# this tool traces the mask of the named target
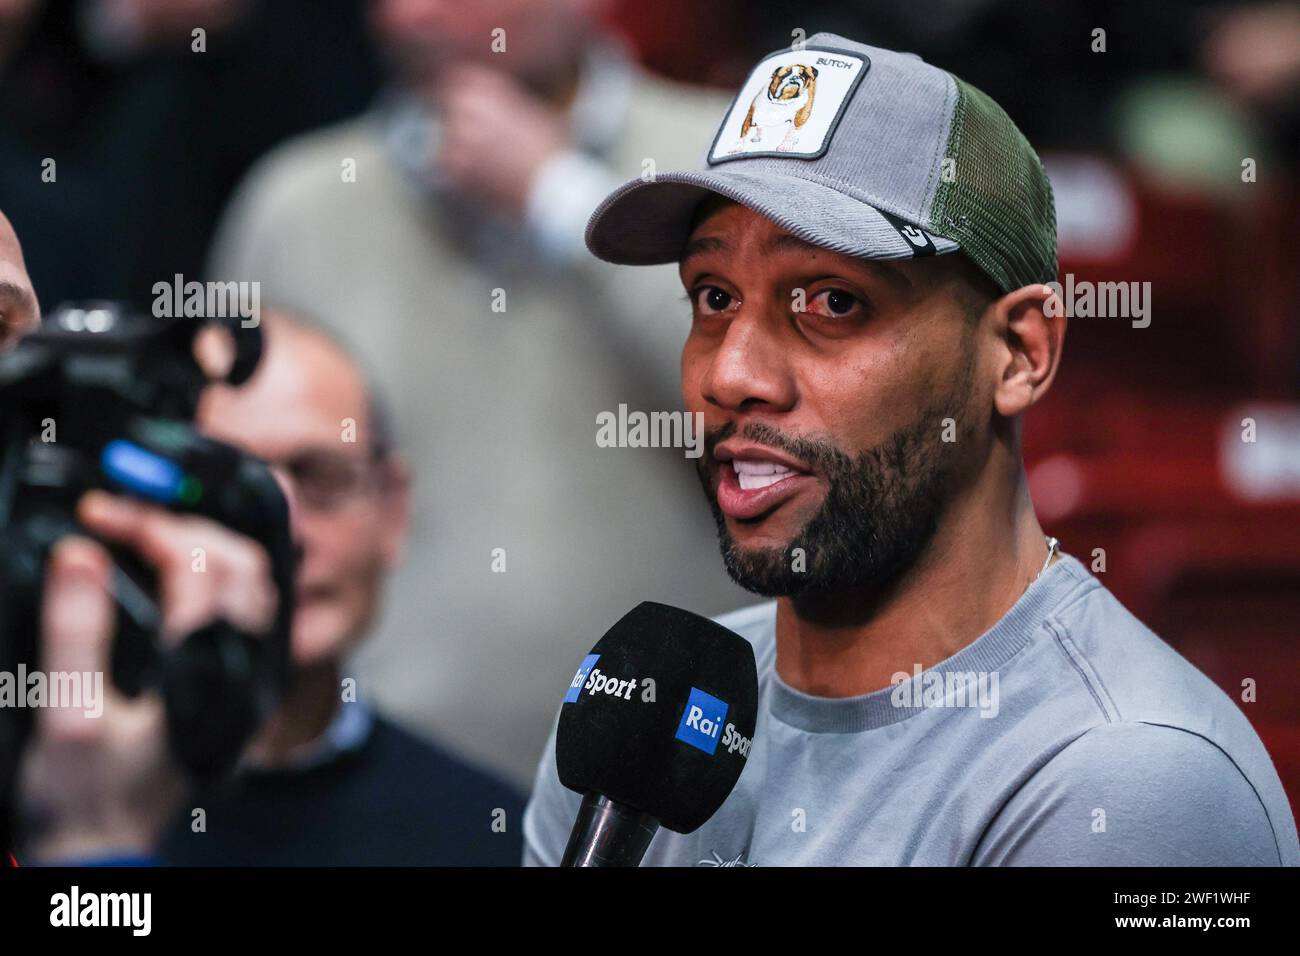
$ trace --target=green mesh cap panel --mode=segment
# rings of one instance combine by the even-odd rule
[[[1051,187],[1038,156],[1005,112],[987,95],[954,76],[958,94],[945,155],[955,162],[954,176],[941,177],[932,208],[932,229],[959,242],[966,255],[1006,293],[1026,285],[1055,281],[1057,274],[1055,207]]]

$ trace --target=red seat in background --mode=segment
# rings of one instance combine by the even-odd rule
[[[1162,396],[1295,399],[1300,366],[1300,274],[1294,249],[1294,224],[1300,217],[1300,190],[1288,177],[1275,175],[1254,183],[1241,183],[1235,172],[1226,172],[1222,191],[1213,195],[1165,185],[1146,174],[1099,157],[1046,153],[1044,157],[1057,193],[1061,282],[1071,273],[1077,282],[1151,282],[1151,325],[1135,329],[1127,317],[1077,317],[1070,322],[1060,388],[1084,402],[1104,396],[1117,386]]]
[[[1097,574],[1125,605],[1223,689],[1252,722],[1274,761],[1296,814],[1300,818],[1300,487],[1287,477],[1287,446],[1299,433],[1256,409],[1281,408],[1281,421],[1296,413],[1300,367],[1300,280],[1290,235],[1300,207],[1290,181],[1234,185],[1217,197],[1169,189],[1136,172],[1095,158],[1045,157],[1056,183],[1061,213],[1061,279],[1071,272],[1076,282],[1151,282],[1151,326],[1136,329],[1126,317],[1074,317],[1069,324],[1062,366],[1051,394],[1026,417],[1025,453],[1035,505],[1045,528],[1061,539],[1063,548],[1091,566],[1103,551],[1106,570]],[[1282,481],[1251,488],[1251,469],[1281,460]],[[1270,446],[1241,444],[1241,418],[1256,417]],[[1245,679],[1255,681],[1257,700],[1241,700]]]

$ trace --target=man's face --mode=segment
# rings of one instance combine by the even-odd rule
[[[374,460],[365,387],[356,369],[332,345],[315,333],[274,321],[266,321],[267,347],[263,362],[250,382],[239,388],[216,386],[205,392],[198,416],[204,432],[269,461],[290,494],[294,538],[302,549],[291,643],[295,665],[306,666],[337,658],[351,650],[367,630],[380,603],[384,573],[398,561],[407,527],[405,472],[400,462]]]
[[[429,92],[439,83],[456,83],[455,64],[468,62],[497,67],[523,80],[552,69],[572,54],[572,36],[599,5],[595,0],[473,0],[373,0],[370,9],[371,28],[402,83],[413,89]],[[505,44],[504,51],[493,41],[498,35]]]
[[[39,306],[26,269],[19,241],[7,218],[0,214],[0,348],[7,348],[22,335],[31,330],[39,321]]]
[[[716,199],[703,208],[683,254],[679,273],[692,304],[693,322],[682,356],[683,394],[687,410],[704,413],[707,439],[698,469],[717,520],[724,558],[734,580],[749,589],[769,596],[816,597],[854,590],[867,596],[878,593],[907,569],[930,538],[969,463],[977,459],[991,407],[991,391],[978,382],[974,327],[953,257],[889,262],[861,260],[813,247],[745,207]]]

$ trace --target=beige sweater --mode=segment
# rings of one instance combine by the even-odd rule
[[[383,152],[377,121],[364,118],[296,139],[267,157],[240,188],[222,223],[213,255],[212,277],[261,281],[262,304],[296,306],[342,332],[385,383],[403,450],[412,461],[416,480],[415,521],[407,564],[394,578],[379,633],[357,663],[361,694],[523,782],[530,780],[567,682],[587,649],[619,616],[643,599],[656,599],[706,613],[720,612],[745,600],[722,571],[711,516],[682,450],[600,448],[595,444],[599,411],[679,409],[679,358],[690,315],[674,267],[614,267],[591,258],[561,276],[531,270],[505,274],[467,258],[457,236],[413,190]],[[625,126],[611,160],[614,173],[630,178],[652,157],[660,170],[698,166],[726,105],[724,98],[637,74]],[[507,312],[491,310],[493,289],[505,289]],[[505,549],[506,573],[492,572],[493,550]],[[343,160],[356,160],[356,182],[342,182]]]

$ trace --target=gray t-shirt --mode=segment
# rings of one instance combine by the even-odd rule
[[[650,865],[1300,865],[1296,826],[1276,770],[1249,722],[1229,697],[1129,613],[1076,559],[1062,554],[994,627],[946,661],[866,696],[834,699],[809,696],[786,685],[775,673],[775,603],[769,602],[722,616],[720,622],[752,641],[761,687],[755,741],[737,787],[713,818],[691,835],[659,830],[643,862]],[[552,732],[524,819],[525,863],[555,866],[561,858],[581,798],[558,781]]]

